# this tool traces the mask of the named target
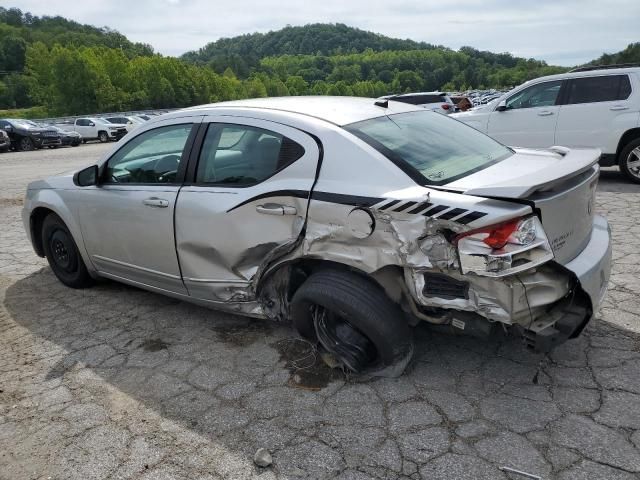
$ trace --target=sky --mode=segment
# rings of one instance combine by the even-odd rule
[[[605,53],[613,53],[640,39],[637,23],[640,16],[640,0],[451,0],[447,2],[423,0],[324,0],[318,1],[262,0],[21,0],[12,3],[0,1],[0,5],[8,8],[14,6],[37,15],[60,15],[79,22],[116,29],[133,41],[151,44],[158,53],[176,56],[190,50],[195,50],[219,38],[280,29],[287,25],[303,25],[309,23],[341,23],[397,38],[408,38],[457,49],[462,46],[471,46],[478,49],[546,60],[549,64],[571,66],[587,62]]]

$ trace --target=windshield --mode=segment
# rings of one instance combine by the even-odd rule
[[[417,111],[380,117],[348,125],[344,128],[357,136],[379,151],[401,168],[418,183],[430,185],[442,185],[488,167],[512,155],[512,150],[474,129],[458,121],[448,118],[444,115],[429,111]]]

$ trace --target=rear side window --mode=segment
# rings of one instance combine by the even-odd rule
[[[609,75],[607,76],[602,76],[579,78],[570,80],[568,88],[567,100],[566,104],[574,104],[603,102],[621,100],[628,98],[631,93],[631,87],[628,75]]]
[[[258,183],[270,177],[304,155],[305,151],[302,146],[290,139],[278,133],[252,126],[225,124],[210,124],[203,143],[196,174],[196,182],[200,184],[213,184],[242,187]]]

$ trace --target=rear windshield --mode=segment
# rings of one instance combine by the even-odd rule
[[[512,155],[513,151],[478,131],[460,122],[438,113],[429,111],[417,111],[384,116],[348,125],[345,129],[360,138],[380,152],[401,168],[419,184],[430,185],[439,185],[448,183],[490,166]]]

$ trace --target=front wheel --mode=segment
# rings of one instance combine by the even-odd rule
[[[628,143],[620,153],[619,164],[621,171],[632,181],[636,183],[640,183],[640,137]]]
[[[399,307],[391,301],[381,287],[355,273],[346,271],[325,270],[312,274],[296,292],[291,302],[291,316],[294,324],[300,334],[308,339],[316,341],[350,371],[358,373],[376,373],[387,376],[397,376],[401,374],[411,358],[413,351],[412,333]]]
[[[22,151],[30,151],[34,149],[34,144],[32,140],[30,138],[26,137],[22,137],[19,142],[19,149]]]
[[[67,286],[73,288],[85,288],[93,285],[94,281],[89,274],[74,240],[70,232],[62,220],[56,214],[50,214],[44,219],[42,230],[42,242],[47,260],[53,272],[60,281]]]
[[[101,143],[105,143],[108,142],[109,138],[107,133],[103,131],[102,130],[99,134],[98,138]]]

